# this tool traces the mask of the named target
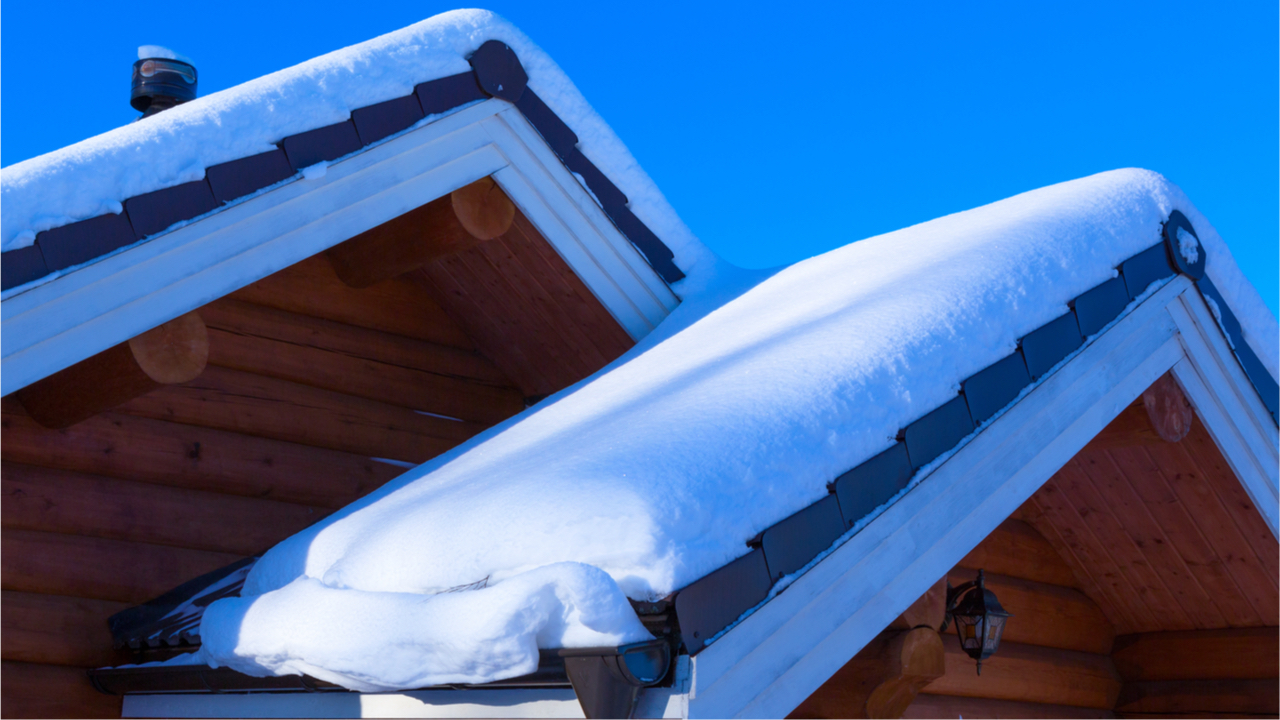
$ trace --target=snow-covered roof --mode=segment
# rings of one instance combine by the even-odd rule
[[[211,604],[202,626],[202,660],[255,674],[300,672],[367,691],[488,680],[529,672],[540,647],[620,644],[645,637],[626,599],[655,599],[679,590],[749,552],[746,542],[773,524],[827,497],[828,483],[894,444],[902,429],[955,399],[963,381],[1018,349],[1019,339],[1069,313],[1067,302],[1117,277],[1117,266],[1144,251],[1162,263],[1161,228],[1173,209],[1183,212],[1197,231],[1212,281],[1239,317],[1248,341],[1275,377],[1277,326],[1211,226],[1175,186],[1148,170],[1121,170],[1058,185],[843,247],[764,277],[727,270],[684,303],[660,328],[605,371],[404,476],[268,552],[249,574],[242,597]],[[483,580],[488,587],[460,594],[444,592]]]
[[[274,151],[283,140],[351,119],[353,111],[412,95],[417,85],[471,71],[468,59],[485,41],[498,40],[513,49],[528,77],[528,86],[577,135],[577,149],[626,195],[627,208],[675,253],[675,264],[684,271],[714,263],[714,258],[689,231],[635,159],[555,63],[514,26],[491,12],[476,10],[448,12],[397,31],[173,108],[144,122],[133,123],[39,157],[0,170],[0,249],[7,253],[33,246],[39,233],[98,218],[120,217],[129,199],[203,179],[209,168]],[[102,227],[89,228],[91,235],[130,235],[111,244],[112,250],[134,239],[129,230],[104,221]],[[135,228],[138,239],[156,231]],[[418,124],[429,123],[438,116],[429,115]]]

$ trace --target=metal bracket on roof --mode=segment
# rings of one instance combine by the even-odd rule
[[[576,648],[554,651],[564,660],[566,672],[586,718],[630,718],[636,705],[640,689],[658,684],[668,673],[671,663],[671,646],[667,641],[660,639],[614,647]]]

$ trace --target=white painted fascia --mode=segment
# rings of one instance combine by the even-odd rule
[[[1012,513],[1155,380],[1184,361],[1199,362],[1185,351],[1177,309],[1202,303],[1190,280],[1179,275],[1149,297],[1004,413],[875,520],[693,659],[688,704],[689,717],[781,717],[788,714]],[[1266,451],[1242,442],[1235,452],[1244,455],[1232,464],[1267,463]],[[1222,434],[1222,418],[1205,415],[1204,422]],[[1232,394],[1253,388],[1222,370],[1236,386]],[[1271,433],[1270,457],[1274,458],[1276,435]],[[1252,424],[1251,414],[1233,421]],[[1216,354],[1212,363],[1226,365]]]
[[[304,259],[485,176],[492,175],[627,332],[637,340],[648,334],[680,302],[511,104],[491,98],[332,163],[321,178],[297,179],[4,300],[0,305],[0,396],[11,392]]]
[[[583,718],[582,709],[572,689],[443,689],[389,693],[322,692],[180,693],[128,694],[123,697],[122,717],[224,718],[229,717],[284,718],[411,717],[424,718]],[[634,717],[675,718],[687,717],[688,656],[680,656],[673,687],[642,689],[637,702]]]
[[[1173,373],[1206,428],[1251,499],[1266,521],[1273,535],[1280,539],[1280,433],[1260,397],[1233,354],[1224,335],[1199,292],[1186,292],[1167,307],[1177,326],[1186,358],[1173,366]]]

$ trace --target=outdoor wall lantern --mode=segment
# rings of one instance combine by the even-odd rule
[[[1006,621],[1012,615],[1003,609],[994,593],[984,587],[984,572],[979,569],[977,579],[951,589],[948,583],[946,613],[940,631],[944,633],[949,624],[954,622],[960,643],[966,653],[977,661],[977,673],[981,674],[982,661],[996,653],[999,646]]]

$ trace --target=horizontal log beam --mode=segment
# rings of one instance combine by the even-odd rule
[[[0,531],[4,551],[0,555],[0,579],[5,590],[89,598],[137,604],[154,598],[186,581],[230,564],[243,558],[239,555],[55,533],[12,530]]]
[[[16,403],[7,398],[0,402],[0,424],[3,440],[0,455],[4,460],[171,486],[265,498],[329,508],[340,508],[404,472],[404,468],[374,461],[368,457],[178,423],[107,413],[58,432],[38,426]]]
[[[999,718],[1010,719],[1033,718],[1041,719],[1094,718],[1111,718],[1116,716],[1110,710],[1028,702],[1020,702],[977,697],[960,697],[921,693],[901,717],[925,720],[937,718]]]
[[[122,698],[97,692],[92,686],[84,669],[80,668],[9,661],[4,661],[0,667],[0,715],[11,718],[92,718],[119,717],[122,711]]]
[[[210,364],[312,386],[344,394],[481,423],[486,426],[500,421],[523,410],[523,394],[514,387],[503,387],[361,358],[342,353],[260,337],[255,337],[215,329],[211,331]]]
[[[5,529],[37,530],[150,543],[246,555],[257,554],[325,517],[330,511],[324,508],[137,482],[4,461],[0,466],[0,487],[3,493],[0,514]]]
[[[209,344],[206,328],[198,313],[192,312],[179,317],[51,375],[20,390],[15,394],[30,416],[44,427],[55,429],[65,428],[104,412],[164,385],[186,382],[200,375],[207,363]]]
[[[498,367],[477,352],[432,342],[241,301],[226,297],[202,307],[200,312],[209,328],[254,338],[263,338],[342,354],[355,358],[369,360],[454,378],[471,380],[500,387],[514,387],[512,383]]]
[[[1280,713],[1280,683],[1275,676],[1263,679],[1148,681],[1125,683],[1115,710],[1126,715],[1225,717],[1240,714],[1267,715],[1273,717]]]
[[[1004,641],[1106,655],[1111,652],[1115,635],[1114,628],[1095,602],[1079,590],[991,573],[985,575],[985,586],[997,595],[1002,606],[1014,615],[1007,621],[1003,637]],[[949,579],[954,587],[974,578],[968,570],[960,569],[950,572]]]
[[[338,279],[329,261],[317,254],[230,294],[230,298],[267,307],[469,350],[475,349],[470,339],[432,298],[424,280],[411,273],[364,289],[351,288]]]
[[[943,645],[936,630],[926,627],[903,631],[890,630],[880,634],[798,707],[789,717],[798,718],[897,718],[911,704],[921,689],[941,676],[945,670]]]
[[[414,463],[424,462],[468,439],[484,426],[425,415],[400,407],[286,381],[213,366],[199,379],[187,385],[163,388],[118,408],[120,414],[167,420],[331,450]]]
[[[97,667],[135,662],[132,653],[113,649],[113,640],[108,624],[108,617],[132,606],[127,603],[66,596],[38,594],[5,590],[0,593],[0,623],[3,633],[3,659],[37,663],[89,667]]]
[[[1061,586],[1079,587],[1071,569],[1047,540],[1030,525],[1022,520],[1008,519],[1003,522],[975,548],[959,562],[958,566],[971,571],[983,569],[990,573]]]
[[[486,177],[352,238],[325,252],[339,278],[350,287],[365,288],[417,268],[435,259],[463,250],[480,242],[498,237],[509,229],[515,214],[515,206],[493,179]]]
[[[1121,675],[1128,681],[1206,680],[1219,679],[1269,679],[1274,682],[1280,675],[1280,628],[1270,627],[1144,633],[1117,637],[1112,656]]]
[[[983,662],[981,675],[977,674],[974,660],[964,653],[953,633],[944,638],[946,653],[946,674],[929,685],[926,690],[929,694],[985,698],[1106,709],[1113,708],[1121,688],[1121,679],[1109,656],[1007,642],[1003,642],[997,653]]]

